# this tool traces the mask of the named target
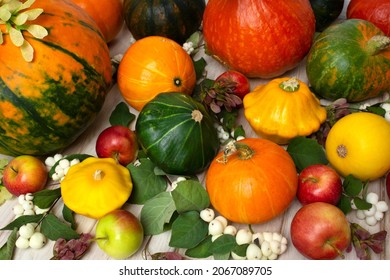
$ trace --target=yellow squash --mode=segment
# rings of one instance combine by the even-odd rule
[[[245,117],[252,128],[260,137],[270,140],[278,144],[288,144],[290,140],[298,136],[307,136],[318,130],[327,117],[326,109],[320,105],[319,101],[304,82],[294,78],[283,77],[274,79],[266,84],[257,86],[254,90],[246,95],[243,100],[244,112]]]
[[[111,158],[100,158],[90,157],[78,164],[72,166],[69,170],[61,183],[61,193],[65,205],[76,213],[92,218],[98,219],[112,211],[121,208],[130,196],[133,186],[129,170],[125,167],[117,163]]]

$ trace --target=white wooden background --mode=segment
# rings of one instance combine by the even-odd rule
[[[105,128],[109,126],[109,116],[117,104],[123,100],[116,85],[114,85],[108,95],[103,108],[96,120],[79,138],[79,139],[62,153],[67,154],[84,153],[95,155],[95,142],[99,133]],[[275,231],[280,232],[289,239],[288,250],[278,259],[291,260],[305,259],[293,246],[290,242],[289,228],[292,219],[297,210],[302,206],[296,199],[285,213],[269,222],[262,224],[253,226],[253,230],[264,231]],[[156,236],[145,236],[143,247],[129,259],[144,259],[144,249],[145,247],[151,254],[159,252],[170,251],[175,249],[168,246],[170,236],[170,231]],[[46,260],[52,258],[53,241],[49,241],[42,249],[16,249],[14,259],[37,260]],[[114,41],[109,44],[111,55],[123,54],[130,45],[132,41],[131,35],[124,24],[121,32]],[[13,198],[0,207],[0,229],[14,219],[12,208],[17,202],[17,198]],[[390,234],[390,214],[386,213],[385,218],[375,226],[370,227],[356,219],[353,212],[347,216],[351,222],[358,222],[373,233],[382,230],[387,230]],[[90,232],[94,235],[95,229],[96,221],[92,219],[78,215],[76,214],[77,232]],[[226,69],[210,57],[204,56],[208,64],[206,69],[208,77],[215,78]],[[389,204],[390,202],[386,195],[384,178],[370,183],[369,190],[378,193],[381,200],[386,200]],[[98,260],[111,259],[94,243],[86,254],[82,259],[94,259]],[[284,76],[297,77],[303,81],[308,82],[305,70],[305,61],[302,61],[300,65],[295,69],[283,75]],[[380,255],[372,254],[372,259],[390,259],[390,238],[388,235],[384,252]],[[241,116],[239,121],[243,126],[248,137],[257,137],[253,132],[243,116],[241,111]],[[125,204],[125,208],[139,217],[140,211],[142,206]],[[10,232],[8,231],[0,231],[0,246],[5,243]],[[267,82],[265,80],[255,79],[251,79],[251,86],[252,90],[258,84]],[[346,259],[356,259],[356,255],[354,249],[352,252],[344,254]],[[350,0],[345,0],[344,9],[340,17],[340,21],[345,17],[345,10]],[[60,215],[61,205],[54,208],[54,214]],[[139,113],[130,107],[131,112],[137,115]],[[203,182],[204,174],[199,174],[199,178]],[[246,225],[236,225],[240,228]],[[1,154],[0,157],[6,157]]]

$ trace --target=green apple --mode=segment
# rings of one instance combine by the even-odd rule
[[[48,173],[47,169],[45,165],[41,160],[36,157],[29,155],[22,155],[14,158],[10,161],[4,169],[3,174],[3,183],[9,192],[16,196],[23,194],[29,193],[33,193],[41,190],[45,187],[48,177]]]
[[[96,242],[101,249],[110,256],[115,259],[124,259],[129,257],[136,253],[141,246],[144,238],[144,233],[142,225],[137,217],[127,210],[119,209],[107,214],[98,220],[96,227]]]

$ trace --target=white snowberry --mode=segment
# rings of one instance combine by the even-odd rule
[[[219,220],[222,224],[225,229],[228,224],[228,222],[226,218],[220,215],[219,214],[216,218],[215,216],[215,219]]]
[[[24,201],[22,204],[24,210],[32,210],[34,207],[34,205],[32,201]]]
[[[380,201],[374,206],[376,206],[376,210],[383,213],[387,211],[388,211],[388,203],[387,205],[386,201]]]
[[[54,158],[55,163],[64,157],[63,156],[62,154],[55,154],[53,158]]]
[[[225,234],[229,234],[233,236],[235,236],[237,232],[237,228],[236,227],[232,225],[229,225],[225,227],[223,233]]]
[[[238,245],[247,244],[253,243],[252,242],[252,233],[247,229],[241,229],[237,231],[236,236],[236,241]]]
[[[374,215],[374,216],[377,221],[381,221],[383,219],[384,215],[384,213],[379,211],[377,211]]]
[[[24,210],[23,215],[35,215],[35,213],[33,209],[27,209],[29,210]]]
[[[370,209],[366,210],[363,210],[364,213],[366,217],[369,217],[374,215],[377,210],[375,205],[373,204]]]
[[[25,238],[20,236],[21,237],[18,237],[15,243],[15,246],[20,249],[25,249],[29,248],[30,244],[29,246],[29,239]]]
[[[246,256],[248,260],[259,260],[261,259],[263,255],[261,250],[259,246],[254,243],[252,243],[248,245],[246,252]]]
[[[210,222],[214,219],[215,215],[214,210],[210,208],[206,208],[200,211],[200,217],[202,220],[206,222]]]
[[[54,158],[55,157],[47,157],[45,160],[45,165],[49,167],[55,166],[54,165],[56,162]]]
[[[376,225],[377,223],[377,218],[376,220],[375,216],[366,216],[365,221],[367,224],[367,225],[372,226]]]
[[[25,200],[25,196],[26,195],[22,194],[18,196],[18,202],[19,204],[23,204],[23,203]]]
[[[366,217],[366,215],[365,215],[363,210],[357,210],[356,213],[356,217],[361,220],[364,220]]]
[[[209,223],[208,230],[210,235],[218,235],[222,234],[224,229],[223,224],[218,220],[214,219]]]
[[[368,193],[365,200],[370,203],[372,204],[376,204],[379,200],[379,198],[378,194],[374,193],[375,192],[371,192],[369,193]]]
[[[22,205],[21,204],[17,204],[13,207],[13,211],[15,215],[22,215],[24,211],[24,209]]]
[[[231,252],[231,256],[233,260],[246,260],[246,256],[240,256],[235,253],[236,252]]]
[[[261,250],[264,256],[266,256],[268,258],[273,253],[269,242],[268,241],[264,241],[261,245]]]
[[[33,201],[34,197],[35,196],[31,193],[26,193],[25,196],[25,200],[28,201]]]
[[[40,232],[36,232],[30,237],[29,242],[29,246],[34,249],[39,249],[43,247],[46,244],[47,240],[45,236]]]
[[[18,232],[20,236],[25,238],[28,239],[34,234],[35,230],[34,226],[31,224],[25,224],[20,227]]]

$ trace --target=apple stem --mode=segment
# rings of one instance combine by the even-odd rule
[[[96,181],[101,180],[102,180],[103,176],[104,178],[104,174],[103,170],[97,169],[94,174],[94,178]]]
[[[304,178],[303,177],[302,182],[306,182],[309,181],[313,183],[318,183],[319,180],[317,178],[313,177],[306,177],[308,178]]]
[[[330,243],[328,239],[327,244],[333,248],[338,254],[343,260],[345,257],[342,251],[331,243]]]

